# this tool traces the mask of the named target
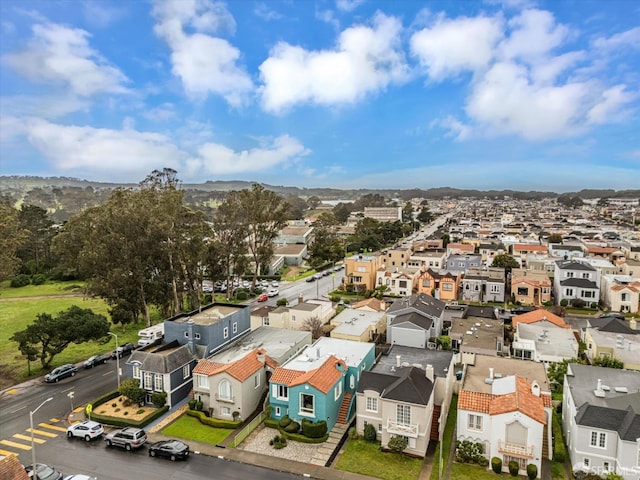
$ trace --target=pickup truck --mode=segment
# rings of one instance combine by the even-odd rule
[[[123,344],[125,345],[120,346],[115,350],[111,353],[111,358],[114,359],[118,358],[122,358],[126,355],[127,355],[131,352],[136,348],[134,344],[130,343]]]
[[[445,305],[445,308],[455,310],[464,310],[464,308],[468,305],[458,303],[458,301],[451,301]]]

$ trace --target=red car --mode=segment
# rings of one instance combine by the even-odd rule
[[[266,293],[263,293],[257,297],[257,301],[259,302],[263,302],[268,300],[269,297],[268,296]]]

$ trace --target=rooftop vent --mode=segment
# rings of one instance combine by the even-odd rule
[[[626,387],[616,387],[614,388],[615,392],[620,393],[628,393],[628,388]]]

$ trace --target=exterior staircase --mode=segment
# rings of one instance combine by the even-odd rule
[[[347,392],[344,395],[342,403],[339,411],[338,416],[336,421],[340,424],[344,424],[348,423],[349,419],[348,417],[351,404],[351,400],[353,396],[351,393]]]
[[[549,454],[548,435],[548,430],[549,426],[545,423],[543,430],[543,441],[542,452],[543,458],[549,458]]]
[[[440,437],[439,436],[439,419],[441,411],[441,405],[434,405],[431,423],[430,436],[430,440],[438,441]]]

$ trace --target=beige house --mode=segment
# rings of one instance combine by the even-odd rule
[[[407,296],[412,294],[414,283],[415,275],[403,272],[404,271],[394,271],[396,272],[380,269],[376,273],[376,287],[381,287],[383,286],[387,287],[386,293],[399,296]]]
[[[410,266],[430,268],[437,270],[445,268],[446,264],[447,252],[445,249],[432,249],[413,253],[410,259]]]
[[[289,307],[281,306],[264,311],[260,308],[253,311],[258,314],[251,314],[251,326],[252,330],[262,325],[285,329],[299,330],[304,327],[306,322],[312,318],[318,318],[323,324],[329,321],[335,313],[335,309],[330,301],[318,300],[308,300]]]
[[[640,312],[640,276],[633,277],[626,275],[606,275],[602,277],[601,294],[602,300],[606,307],[613,312],[636,313]]]
[[[386,320],[384,312],[350,309],[346,309],[331,320],[331,324],[334,328],[331,330],[330,337],[361,342],[368,342],[373,340],[375,335],[386,332]]]
[[[383,257],[379,255],[373,254],[365,255],[364,253],[345,258],[345,286],[348,288],[354,288],[360,290],[374,290],[376,283],[376,273],[383,263]]]
[[[515,301],[523,305],[528,305],[541,306],[547,302],[551,302],[552,286],[551,280],[547,274],[543,272],[518,269],[512,269],[511,291]]]
[[[640,370],[640,332],[626,333],[620,333],[616,331],[604,331],[600,329],[590,327],[585,329],[584,340],[587,347],[585,352],[588,358],[592,361],[597,358],[611,358],[622,362],[625,370]]]

